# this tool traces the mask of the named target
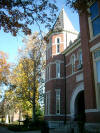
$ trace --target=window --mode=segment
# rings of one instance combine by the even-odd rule
[[[57,38],[57,44],[61,43],[60,42],[60,38]]]
[[[94,57],[96,66],[96,73],[97,79],[97,83],[100,83],[100,50],[96,50],[94,53]]]
[[[96,61],[96,66],[97,78],[97,83],[100,83],[100,60],[98,61]]]
[[[94,59],[96,59],[100,57],[100,50],[96,50],[94,53]]]
[[[60,114],[60,90],[56,90],[56,114]]]
[[[46,95],[45,100],[46,98],[45,103],[45,113],[46,115],[50,114],[50,92],[47,92]]]
[[[97,1],[91,5],[90,10],[91,15],[91,19],[93,30],[93,34],[94,36],[98,34],[99,32],[100,34],[100,14],[99,5]]]
[[[56,52],[59,53],[60,51],[60,38],[56,38]]]
[[[82,49],[81,51],[80,49],[78,54],[80,55],[78,55],[79,63],[80,64],[82,64]]]
[[[95,76],[95,80],[96,90],[96,97],[97,109],[100,109],[100,49],[96,49],[98,50],[94,51],[94,70],[95,74],[94,72]]]
[[[60,78],[60,63],[56,63],[56,78]]]
[[[72,73],[74,73],[75,69],[75,55],[72,55],[71,60],[72,69]]]
[[[61,45],[57,44],[57,53],[61,52],[60,51],[60,46]]]
[[[46,70],[46,80],[49,80],[50,78],[50,66],[48,66]]]

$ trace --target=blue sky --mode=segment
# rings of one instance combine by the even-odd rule
[[[0,30],[0,51],[4,51],[4,52],[8,53],[8,57],[9,57],[8,61],[13,63],[14,62],[15,64],[16,60],[17,54],[17,49],[23,45],[22,40],[24,36],[23,35],[20,31],[19,35],[17,37],[13,37],[10,33],[4,33],[3,30]],[[73,10],[63,5],[65,4],[65,1],[67,0],[57,0],[57,4],[59,8],[58,14],[56,15],[58,15],[61,9],[64,6],[64,8],[67,14],[67,15],[72,23],[74,27],[78,32],[79,30],[79,20],[78,15],[75,11],[73,14]],[[37,27],[32,26],[34,27],[34,28],[33,32],[37,30]]]

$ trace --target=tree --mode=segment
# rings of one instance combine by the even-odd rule
[[[77,11],[80,12],[78,11],[87,12],[87,7],[88,9],[89,5],[88,3],[95,1],[93,0],[66,0],[66,5],[69,6],[71,6],[69,7],[74,9],[74,11]]]
[[[52,1],[48,0],[16,0],[1,0],[0,3],[0,29],[3,28],[4,32],[11,32],[15,37],[20,29],[21,30],[26,34],[30,34],[31,32],[30,25],[34,25],[35,22],[39,27],[40,28],[39,24],[45,24],[46,27],[51,25],[51,24],[55,19],[57,8],[55,2],[55,0]]]
[[[22,108],[22,109],[25,113],[30,115],[30,111],[32,108],[33,93],[32,89],[33,83],[32,77],[33,67],[33,61],[29,59],[24,57],[25,58],[20,58],[20,59],[17,66],[14,68],[10,77],[10,82],[12,85],[13,87],[13,85],[17,87],[14,88],[14,92],[16,96],[17,106],[18,108]],[[36,103],[38,103],[38,90],[37,92],[36,99]],[[36,85],[37,87],[38,85],[38,80]]]
[[[37,89],[36,84],[37,80],[39,82],[41,82],[43,77],[42,72],[43,74],[43,70],[45,67],[45,47],[46,49],[45,45],[46,46],[43,40],[41,40],[40,36],[39,38],[39,33],[34,33],[33,35],[28,38],[24,39],[24,41],[26,46],[25,50],[27,54],[28,57],[34,62],[33,65],[33,71],[32,76],[33,86],[32,90],[33,88],[33,113],[32,120],[35,121],[36,117],[35,119],[36,115],[36,105],[35,100],[36,102],[35,98],[36,100],[36,87]]]
[[[33,109],[32,114],[32,118],[34,122],[36,118],[36,112],[37,106],[39,106],[38,100],[39,96],[39,90],[38,92],[39,86],[39,85],[43,80],[42,73],[45,66],[45,57],[44,59],[45,51],[45,45],[43,41],[42,39],[41,41],[40,35],[37,33],[32,34],[34,35],[29,36],[26,38],[24,38],[23,42],[25,43],[23,48],[21,49],[19,49],[19,60],[17,65],[13,70],[11,75],[10,76],[10,80],[9,80],[12,86],[15,86],[14,92],[16,93],[17,101],[19,98],[19,102],[21,99],[22,104],[21,107],[22,107],[27,110],[27,109],[31,108]],[[26,106],[23,106],[24,105]]]
[[[9,72],[9,66],[10,66],[7,62],[7,54],[1,51],[0,52],[0,85],[4,83],[5,84],[7,84],[8,83],[7,78],[9,74],[10,70]]]

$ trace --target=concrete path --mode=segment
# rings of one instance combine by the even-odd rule
[[[6,127],[0,127],[0,133],[41,133],[41,131],[32,131],[20,132],[16,132],[8,130]]]

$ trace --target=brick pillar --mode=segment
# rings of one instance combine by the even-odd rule
[[[81,42],[82,46],[83,58],[83,67],[84,77],[84,81],[85,97],[85,109],[92,109],[96,108],[95,105],[96,107],[95,100],[96,102],[95,95],[95,91],[93,75],[93,67],[92,56],[90,52],[89,43],[90,36],[89,31],[88,19],[88,15],[85,13],[81,13],[80,16],[80,26]]]

